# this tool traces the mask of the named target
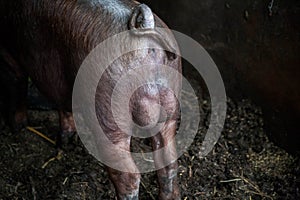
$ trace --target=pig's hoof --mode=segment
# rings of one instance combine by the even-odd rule
[[[56,141],[57,147],[58,149],[62,149],[63,146],[69,146],[73,144],[76,145],[78,141],[78,134],[75,132],[62,132],[57,135],[57,137]]]
[[[16,134],[20,132],[21,132],[22,129],[25,129],[28,124],[28,122],[25,118],[25,120],[19,121],[15,122],[17,121],[10,122],[10,126],[11,130],[14,134]]]
[[[173,194],[172,192],[168,193],[162,193],[162,191],[159,195],[159,200],[179,200],[181,199],[179,191],[173,191]]]
[[[7,119],[7,123],[9,127],[13,133],[18,133],[23,129],[25,129],[28,124],[27,115],[27,113],[25,112],[16,112],[13,114],[12,115],[13,111],[12,113],[8,115],[6,119]]]

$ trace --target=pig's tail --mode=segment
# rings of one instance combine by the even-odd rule
[[[140,4],[134,8],[129,23],[129,29],[134,35],[139,36],[143,36],[150,37],[157,41],[165,50],[169,51],[167,54],[169,59],[173,60],[177,57],[175,48],[171,46],[171,45],[159,32],[155,30],[155,25],[154,18],[153,14],[151,10],[148,6],[144,4]]]

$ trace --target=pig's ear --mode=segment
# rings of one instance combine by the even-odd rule
[[[144,4],[140,4],[134,8],[129,23],[129,28],[130,30],[135,29],[154,29],[155,25],[154,18],[153,14],[151,10],[148,6]]]

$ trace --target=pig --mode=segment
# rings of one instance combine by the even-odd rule
[[[155,31],[155,27],[168,28],[148,7],[135,1],[115,0],[18,0],[12,1],[0,0],[1,16],[0,20],[1,30],[0,45],[1,71],[6,72],[0,76],[13,77],[9,83],[14,86],[6,97],[10,102],[8,118],[9,125],[16,131],[27,124],[27,109],[26,102],[28,76],[43,95],[57,106],[60,119],[60,127],[63,134],[76,131],[72,113],[72,91],[75,78],[81,64],[90,51],[107,38],[123,31],[131,30],[133,40],[143,36],[150,42],[159,44],[163,48],[171,50],[143,49],[128,53],[114,63],[114,67],[121,70],[120,77],[129,68],[135,68],[128,63],[134,63],[142,65],[148,62],[160,65],[167,65],[181,73],[181,58],[172,51],[177,49],[176,45],[166,41]],[[145,126],[158,120],[160,110],[153,106],[158,103],[163,107],[167,115],[165,125],[158,134],[151,138],[153,150],[157,150],[169,144],[172,150],[172,154],[176,154],[174,142],[170,144],[169,139],[175,135],[179,116],[179,104],[174,92],[167,88],[151,83],[142,86],[135,91],[131,98],[129,107],[133,119],[139,126]],[[96,112],[99,122],[108,138],[116,145],[123,149],[130,149],[130,136],[120,130],[114,121],[111,110],[107,109],[114,82],[109,80],[108,71],[103,76],[105,81],[99,83],[96,95]],[[140,173],[122,172],[107,166],[107,170],[110,178],[115,187],[117,199],[138,199],[140,177]],[[158,170],[159,199],[180,199],[180,192],[176,177],[177,162],[175,161],[167,166]],[[171,155],[154,155],[154,160],[159,166],[159,161]],[[135,166],[134,160],[130,160],[126,164]],[[180,80],[175,80],[171,84],[180,85]]]

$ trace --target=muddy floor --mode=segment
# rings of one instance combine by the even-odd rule
[[[299,157],[291,155],[273,144],[267,137],[263,128],[263,122],[260,109],[247,100],[232,102],[229,98],[228,103],[228,111],[225,125],[221,136],[213,151],[203,158],[199,158],[198,154],[207,124],[200,127],[195,139],[189,149],[179,158],[179,180],[183,199],[300,199],[299,182]],[[70,139],[65,145],[62,155],[58,156],[55,145],[25,129],[17,134],[12,134],[6,126],[2,126],[0,141],[0,152],[1,156],[0,171],[0,199],[116,199],[113,186],[109,180],[102,164],[96,161],[86,150],[79,140]],[[29,114],[31,126],[53,139],[58,130],[57,116],[55,111],[43,111],[31,110]],[[157,199],[158,188],[156,184],[155,173],[143,174],[140,192],[140,199]],[[207,101],[202,101],[202,108],[205,112],[209,108]]]

